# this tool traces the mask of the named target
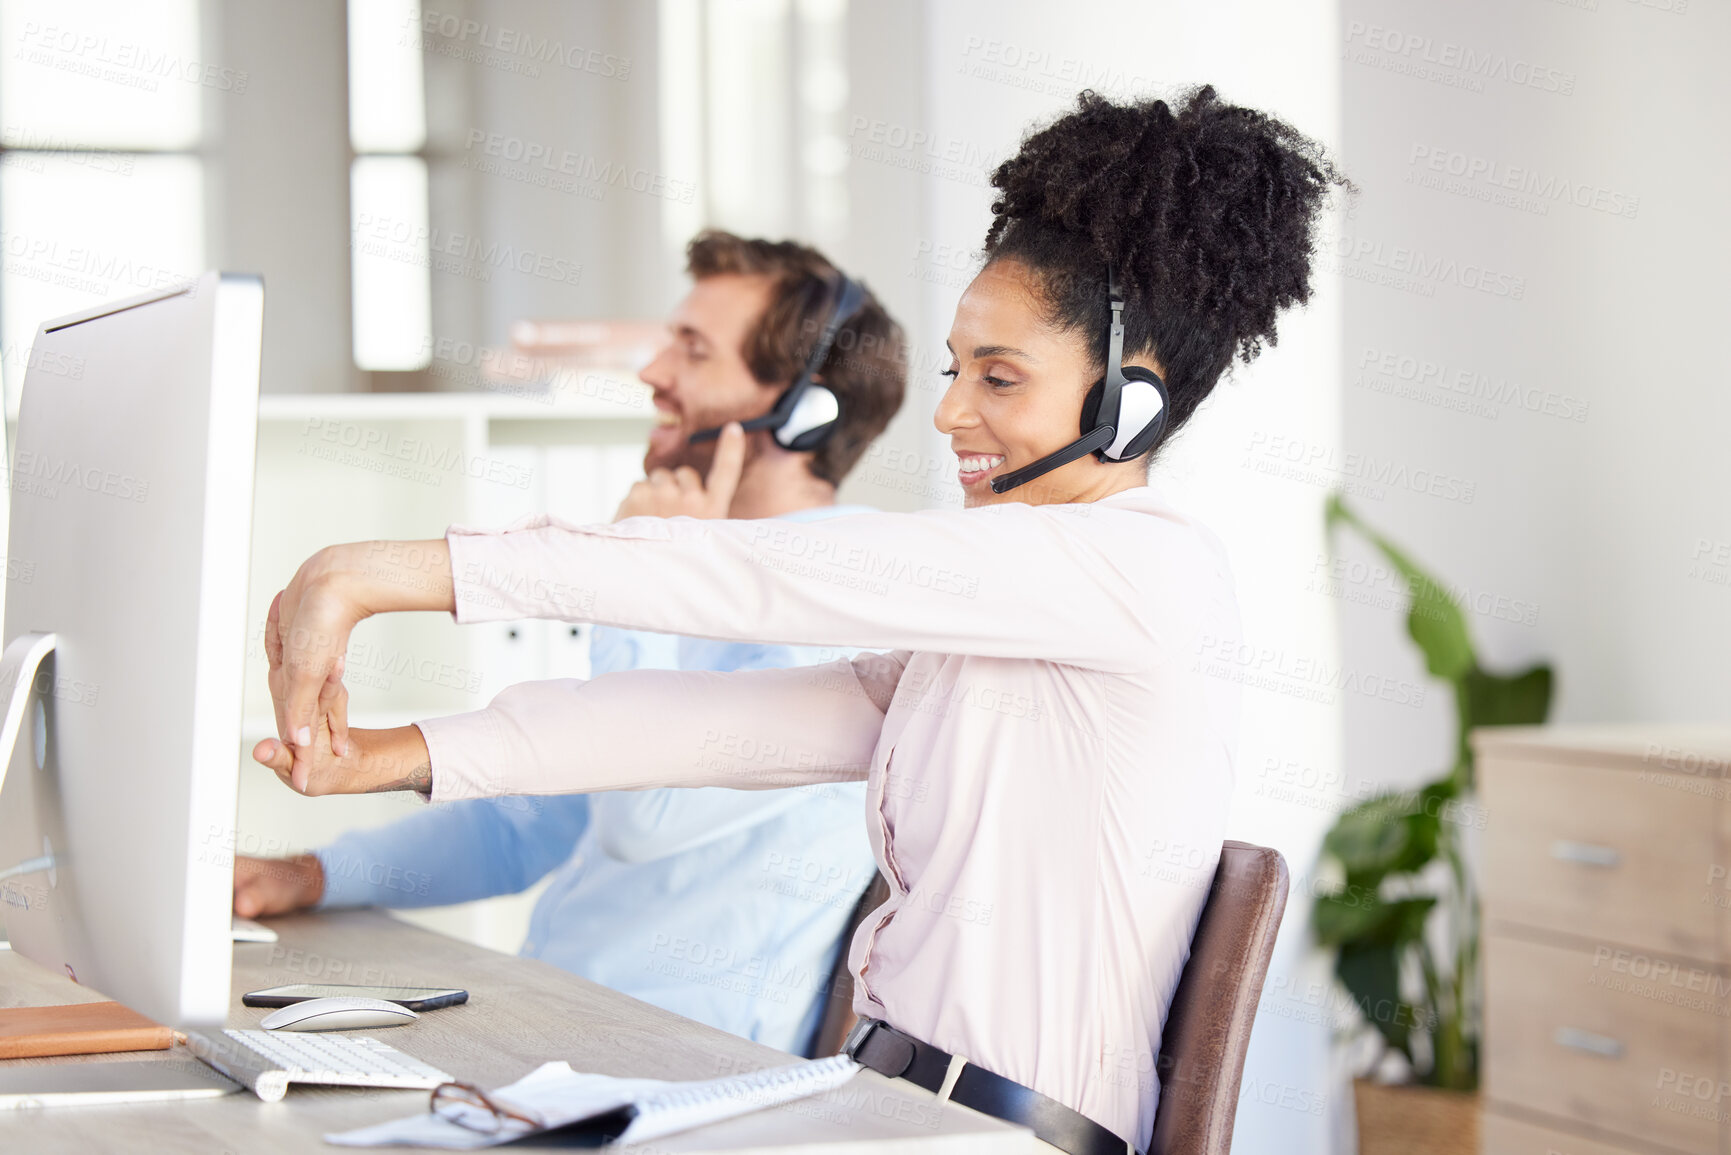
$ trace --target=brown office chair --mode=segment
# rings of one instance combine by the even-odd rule
[[[1273,849],[1226,840],[1165,1025],[1157,1068],[1162,1084],[1149,1155],[1229,1155],[1245,1055],[1289,888],[1289,874],[1283,857]]]
[[[1272,849],[1229,840],[1225,844],[1165,1025],[1158,1065],[1162,1086],[1149,1155],[1228,1155],[1248,1041],[1287,898],[1290,877],[1283,857]],[[847,946],[860,923],[888,897],[887,883],[879,874],[854,908],[829,985],[829,1000],[811,1057],[836,1054],[852,1025],[852,976],[846,966]]]
[[[852,1011],[853,977],[847,966],[847,956],[855,932],[866,917],[889,898],[888,885],[881,873],[877,873],[853,909],[840,941],[840,948],[827,985],[828,999],[809,1057],[813,1058],[837,1055],[856,1019]]]

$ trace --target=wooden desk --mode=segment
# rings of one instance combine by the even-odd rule
[[[471,992],[467,1005],[427,1012],[413,1025],[376,1031],[380,1040],[464,1079],[489,1088],[514,1081],[549,1059],[565,1059],[577,1070],[619,1076],[700,1079],[788,1063],[788,1055],[645,1004],[539,961],[504,955],[423,930],[374,910],[273,919],[278,944],[235,944],[230,1027],[254,1027],[268,1011],[239,1004],[245,991],[296,982],[459,986]],[[321,1143],[320,1136],[426,1110],[426,1091],[292,1087],[283,1102],[267,1104],[245,1091],[215,1100],[0,1112],[0,1150],[38,1152],[293,1152],[346,1150]],[[653,1150],[751,1152],[835,1151],[933,1153],[1034,1152],[1032,1133],[867,1070],[835,1092],[656,1141]],[[0,952],[0,1005],[53,1005],[90,1001],[102,997],[10,951]],[[179,1045],[170,1051],[0,1062],[4,1064],[192,1060]]]

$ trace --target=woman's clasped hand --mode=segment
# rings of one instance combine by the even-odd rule
[[[454,602],[449,553],[443,540],[415,542],[360,542],[327,547],[312,555],[271,603],[263,634],[278,738],[259,741],[252,755],[299,793],[311,795],[428,788],[425,747],[412,726],[388,730],[350,730],[348,718],[348,693],[343,677],[350,635],[357,624],[376,613],[407,610],[452,611]]]

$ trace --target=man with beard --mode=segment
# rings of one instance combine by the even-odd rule
[[[311,853],[276,861],[236,856],[234,910],[245,917],[361,905],[416,907],[464,902],[526,890],[551,873],[520,951],[677,1013],[789,1051],[808,1054],[825,1011],[824,991],[849,914],[876,872],[862,823],[865,783],[837,782],[784,790],[671,789],[479,800],[430,809],[378,829],[352,832]],[[869,292],[834,332],[832,348],[813,377],[836,395],[840,416],[817,447],[794,452],[763,430],[692,441],[692,434],[764,415],[805,368],[841,298],[844,280],[835,266],[812,248],[709,231],[688,245],[686,267],[695,284],[670,318],[671,342],[639,375],[652,388],[657,420],[645,455],[646,478],[631,489],[616,516],[818,519],[862,510],[836,504],[836,487],[899,408],[906,382],[901,330]],[[729,671],[822,663],[847,653],[807,647],[731,643],[597,627],[592,630],[592,673],[641,668]],[[752,734],[716,734],[717,756],[735,756]]]

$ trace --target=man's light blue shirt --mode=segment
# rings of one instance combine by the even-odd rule
[[[821,1020],[829,978],[848,916],[876,870],[863,825],[864,782],[837,782],[781,790],[668,789],[486,799],[431,808],[381,828],[346,833],[317,853],[327,882],[320,908],[365,905],[408,907],[444,905],[523,891],[554,871],[536,906],[521,951],[670,1011],[791,1052],[805,1053]],[[592,674],[642,668],[728,671],[816,664],[852,653],[808,647],[744,644],[594,627],[591,644]],[[828,506],[785,515],[796,522],[863,511],[864,506]],[[717,735],[717,742],[752,742],[752,736]]]

